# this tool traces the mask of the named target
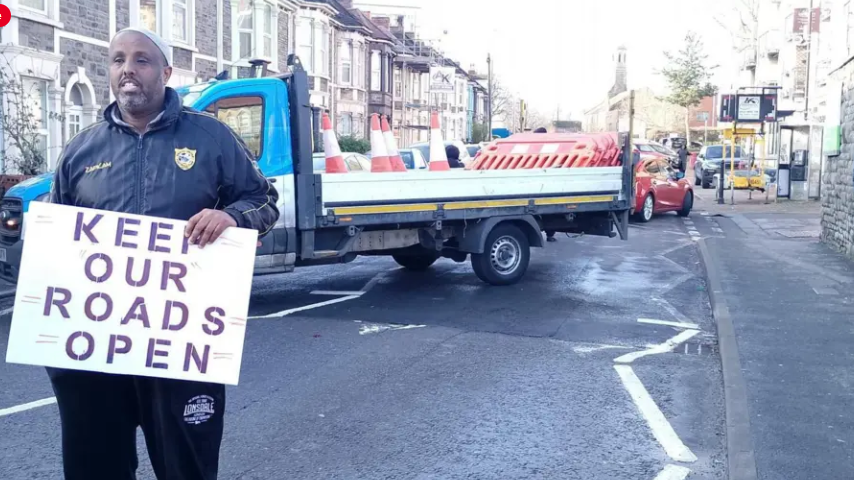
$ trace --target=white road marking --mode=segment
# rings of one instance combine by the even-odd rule
[[[645,356],[656,354],[667,353],[673,351],[675,347],[691,338],[699,333],[699,330],[685,330],[661,344],[653,346],[646,350],[632,352],[614,359],[615,363],[627,364]]]
[[[660,325],[671,326],[679,328],[699,330],[699,327],[697,324],[684,322],[676,322],[663,320],[643,318],[638,318],[638,323],[655,324]]]
[[[338,303],[358,298],[373,288],[381,279],[384,276],[403,267],[399,267],[387,271],[378,273],[358,292],[344,292],[322,291],[315,291],[310,293],[319,292],[324,293],[315,293],[319,295],[346,295],[346,296],[291,309],[262,316],[258,316],[248,317],[252,320],[277,318],[289,315],[295,313]]]
[[[16,406],[11,407],[4,409],[0,409],[0,417],[1,417],[13,414],[48,405],[56,403],[56,397],[52,397]]]
[[[631,367],[627,365],[613,365],[635,404],[651,429],[654,436],[670,458],[676,461],[689,463],[697,461],[697,457],[692,452],[681,440],[654,401]],[[663,477],[667,478],[679,478],[677,477]]]
[[[399,330],[405,330],[419,328],[423,328],[427,325],[404,325],[382,324],[367,324],[360,327],[359,335],[364,335],[378,333],[388,330],[392,331]],[[362,322],[357,321],[358,324]]]
[[[15,307],[9,307],[2,310],[0,310],[0,316],[2,316],[13,312],[13,308]]]
[[[713,227],[712,230],[713,231],[717,233],[724,233],[722,229],[717,227]]]
[[[349,296],[354,295],[358,296],[362,295],[367,292],[361,291],[342,291],[320,290],[316,290],[309,293],[313,295],[332,296]]]
[[[658,255],[660,256],[664,256],[668,254],[676,251],[686,247],[690,245],[692,245],[692,243],[686,241],[686,242],[677,245],[665,250]]]
[[[667,465],[655,478],[654,480],[684,480],[689,474],[691,470],[685,467],[674,465]]]
[[[694,275],[690,273],[686,273],[675,279],[661,288],[656,292],[659,294],[663,294],[668,292],[678,286],[694,277]]]
[[[658,297],[653,297],[652,300],[660,305],[678,320],[678,321],[686,323],[691,323],[687,317],[674,307],[666,300],[662,298]]]
[[[262,316],[258,316],[248,317],[252,320],[266,319],[277,318],[289,315],[295,313],[321,307],[338,303],[358,298],[361,296],[359,295],[351,295],[344,297],[338,298],[304,306],[286,310]]]
[[[708,216],[709,214],[709,212],[707,212],[703,211],[705,212],[700,212],[700,215],[703,216]]]
[[[580,345],[572,347],[573,352],[581,354],[590,353],[597,351],[613,349],[631,349],[634,347],[617,345],[593,344],[589,344],[587,345]]]

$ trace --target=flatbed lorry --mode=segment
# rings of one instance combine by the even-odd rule
[[[410,270],[425,270],[442,256],[461,263],[469,259],[478,278],[492,285],[510,285],[520,280],[528,268],[531,247],[543,247],[543,230],[628,238],[628,219],[633,198],[632,162],[628,160],[629,138],[623,139],[621,166],[551,169],[416,171],[385,173],[314,173],[312,153],[317,142],[317,112],[309,103],[308,77],[297,56],[289,56],[288,71],[282,75],[228,80],[214,80],[176,89],[187,106],[215,115],[236,131],[255,155],[260,169],[278,191],[280,216],[273,229],[261,237],[254,266],[256,276],[289,272],[297,267],[351,262],[359,256],[392,256],[397,263]],[[0,277],[16,282],[26,230],[24,217],[30,201],[46,201],[53,176],[49,172],[12,187],[0,203]]]

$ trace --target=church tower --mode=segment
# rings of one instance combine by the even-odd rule
[[[619,46],[614,54],[613,59],[615,67],[615,81],[609,93],[609,99],[627,90],[627,61],[626,63],[627,50],[625,45]]]

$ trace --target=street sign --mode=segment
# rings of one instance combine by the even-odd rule
[[[756,134],[758,132],[752,128],[739,128],[734,130],[730,128],[723,131],[723,136],[727,139],[732,139],[734,135],[741,136],[751,136]]]
[[[430,93],[443,93],[454,92],[454,87],[455,69],[452,67],[442,67],[432,66],[429,73],[430,79]]]

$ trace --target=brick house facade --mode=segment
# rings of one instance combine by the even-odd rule
[[[244,78],[251,75],[249,59],[268,60],[269,75],[285,70],[288,53],[297,52],[310,74],[312,104],[332,109],[333,105],[332,76],[334,58],[330,47],[334,44],[337,10],[324,1],[290,0],[13,0],[3,1],[12,11],[12,21],[0,31],[0,68],[23,81],[28,92],[33,92],[28,100],[35,114],[50,171],[54,168],[65,142],[77,132],[100,119],[101,112],[114,99],[110,91],[107,54],[110,40],[116,31],[131,25],[153,29],[171,46],[173,54],[173,73],[169,85],[174,87],[212,79],[217,73],[227,70],[232,78]],[[0,152],[13,148],[0,132]],[[16,115],[15,111],[3,111],[7,115]]]

